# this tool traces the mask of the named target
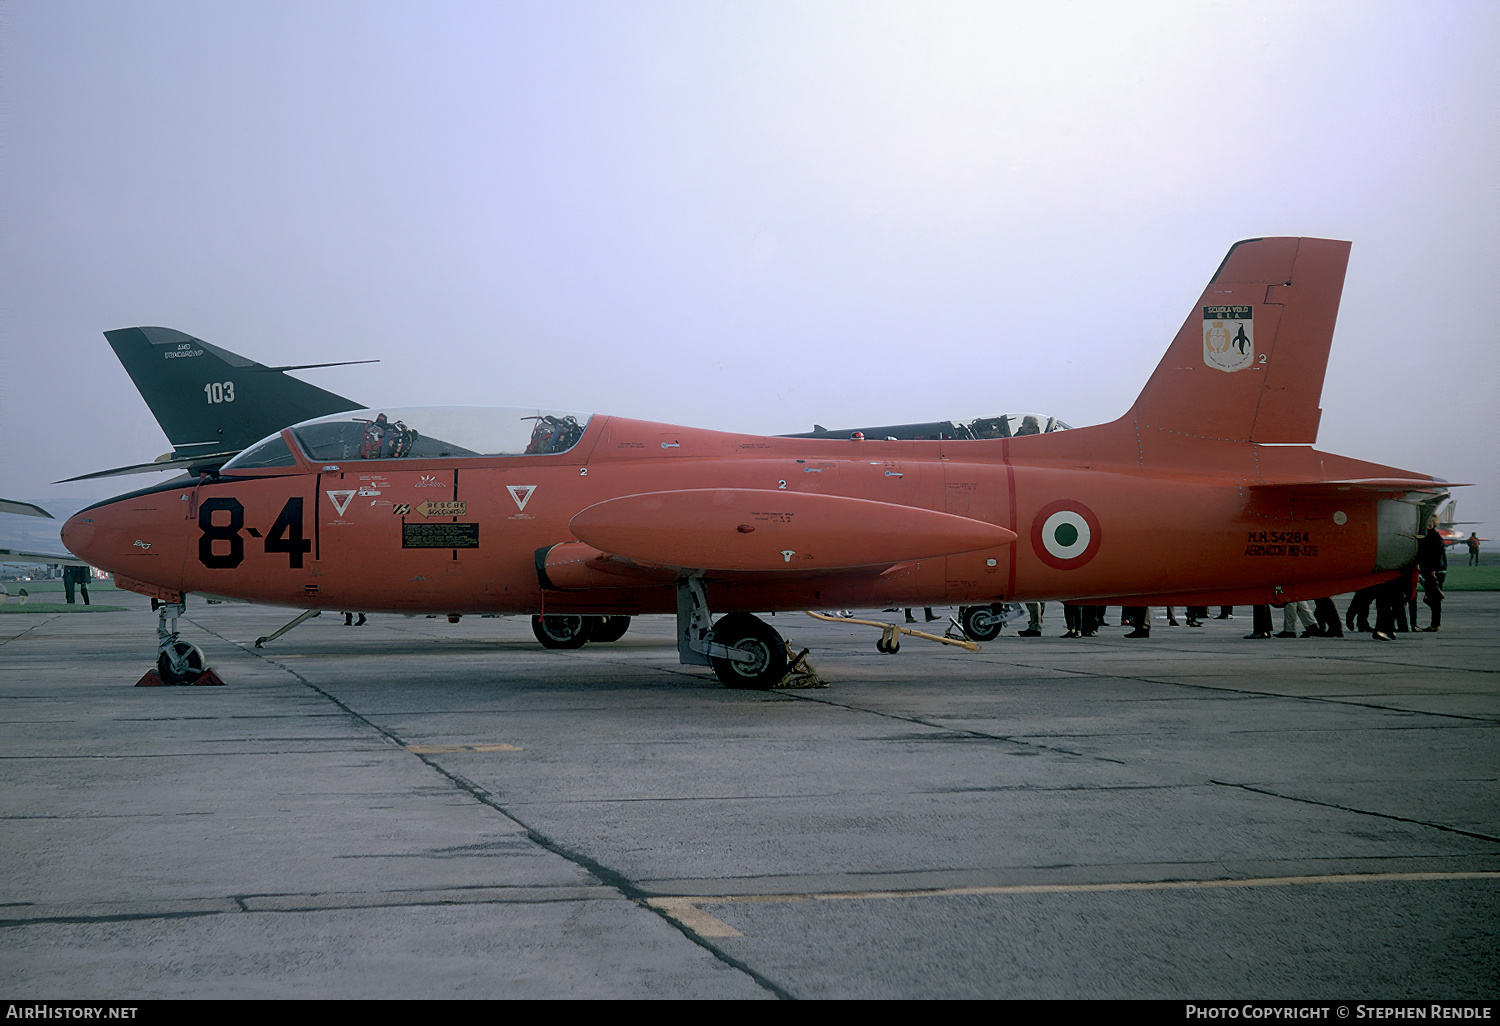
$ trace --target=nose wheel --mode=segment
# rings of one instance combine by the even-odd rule
[[[177,630],[177,620],[185,611],[185,603],[162,603],[159,608],[157,672],[163,683],[171,685],[194,684],[208,668],[207,661],[201,649],[197,646],[180,639]]]
[[[164,683],[171,685],[193,684],[202,675],[206,667],[206,660],[201,650],[196,645],[179,640],[172,643],[168,650],[164,650],[159,654],[157,662],[158,674]]]

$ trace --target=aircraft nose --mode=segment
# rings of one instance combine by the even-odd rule
[[[94,517],[77,514],[67,520],[62,529],[61,535],[64,546],[74,555],[82,559],[94,562],[89,552],[94,542],[96,532]]]

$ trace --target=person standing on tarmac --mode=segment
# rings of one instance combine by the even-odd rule
[[[1324,637],[1343,638],[1344,634],[1337,608],[1330,597],[1325,597],[1314,600],[1314,614]]]
[[[1470,537],[1466,541],[1469,553],[1468,565],[1473,566],[1479,566],[1480,541],[1476,532],[1471,532]]]
[[[1017,637],[1040,637],[1045,603],[1039,602],[1028,602],[1024,604],[1030,618],[1027,629],[1017,633]]]
[[[1443,586],[1445,582],[1447,566],[1446,545],[1436,529],[1434,517],[1425,535],[1418,542],[1418,562],[1425,602],[1431,610],[1431,623],[1424,631],[1435,632],[1441,630],[1441,604],[1444,597]],[[1417,629],[1414,616],[1411,629]]]
[[[70,566],[63,567],[63,579],[67,604],[74,604],[74,588],[77,587],[85,606],[89,605],[88,583],[90,579],[90,569],[85,566]]]

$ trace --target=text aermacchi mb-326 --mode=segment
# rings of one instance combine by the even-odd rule
[[[247,449],[216,473],[179,479],[96,504],[68,520],[63,537],[70,551],[115,574],[118,585],[162,600],[158,668],[169,681],[190,681],[204,668],[204,655],[175,635],[176,618],[188,593],[298,608],[448,614],[529,613],[544,644],[582,645],[593,626],[641,613],[677,613],[680,659],[709,666],[731,687],[771,688],[786,674],[789,655],[784,639],[756,613],[810,609],[1059,600],[1109,604],[1248,604],[1326,596],[1386,581],[1414,559],[1417,536],[1449,486],[1429,476],[1315,451],[1321,389],[1348,257],[1348,242],[1266,237],[1232,247],[1131,409],[1111,424],[1011,437],[896,441],[746,436],[601,415],[476,407],[344,411],[294,425]]]

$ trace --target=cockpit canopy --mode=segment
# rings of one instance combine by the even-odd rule
[[[412,407],[359,410],[322,417],[292,426],[291,433],[312,462],[323,463],[375,460],[490,457],[564,453],[578,443],[592,416],[588,414],[513,407]],[[224,466],[224,471],[296,465],[279,432],[247,449]]]
[[[1042,434],[1071,429],[1072,426],[1056,418],[1041,414],[1019,413],[977,419],[971,421],[955,423],[955,428],[964,433],[956,433],[950,437],[961,438],[966,437],[975,439],[1016,437],[1032,434]]]
[[[1017,413],[978,418],[968,421],[945,421],[829,430],[817,424],[812,432],[781,436],[803,438],[850,438],[856,433],[869,440],[978,439],[1006,438],[1070,430],[1072,426],[1054,417],[1033,413]]]

